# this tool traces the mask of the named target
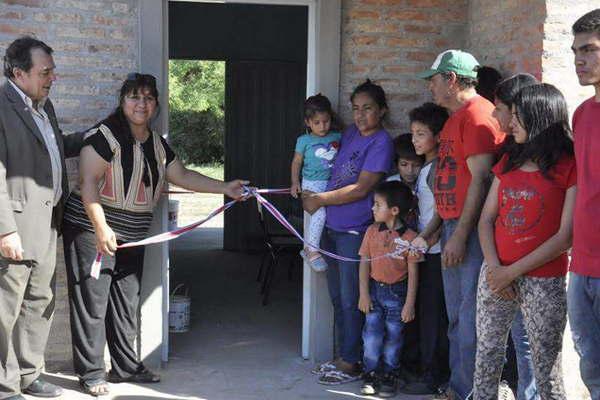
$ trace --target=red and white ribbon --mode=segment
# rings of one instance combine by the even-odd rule
[[[130,242],[119,245],[117,249],[155,244],[172,240],[196,228],[232,206],[239,201],[244,200],[250,197],[255,197],[258,202],[273,215],[273,217],[283,225],[288,231],[299,239],[304,245],[329,257],[340,261],[359,262],[360,259],[351,258],[338,255],[322,249],[312,243],[308,243],[289,221],[285,218],[277,208],[261,195],[264,194],[290,194],[290,188],[276,189],[260,189],[244,187],[245,191],[241,199],[239,200],[233,200],[218,208],[212,211],[208,216],[201,220],[175,230],[161,233],[136,242]],[[426,249],[417,248],[408,242],[400,238],[395,239],[396,247],[392,253],[364,260],[371,261],[387,257],[396,258],[404,258],[404,254],[408,252],[424,253]],[[102,261],[102,254],[98,252],[92,266],[90,275],[95,279],[99,278]]]

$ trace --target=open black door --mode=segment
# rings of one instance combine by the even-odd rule
[[[226,122],[225,145],[226,152],[225,179],[244,178],[250,180],[252,185],[264,188],[290,187],[290,165],[296,139],[302,130],[302,108],[306,93],[306,64],[295,62],[267,61],[228,61],[226,65]],[[261,233],[259,229],[255,200],[250,200],[229,210],[225,215],[224,248],[228,250],[249,250],[259,248]],[[292,207],[291,196],[271,196],[270,199],[285,215],[289,214]]]

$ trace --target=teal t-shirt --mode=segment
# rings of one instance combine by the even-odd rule
[[[330,132],[322,137],[311,134],[303,134],[298,138],[296,143],[295,152],[302,154],[303,158],[302,178],[308,180],[328,180],[331,174],[331,169],[340,146],[341,133],[337,132]]]

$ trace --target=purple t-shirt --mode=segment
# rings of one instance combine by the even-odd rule
[[[382,129],[369,136],[362,136],[356,126],[352,124],[342,136],[340,150],[335,161],[327,187],[327,191],[335,190],[357,182],[361,171],[386,174],[391,170],[393,157],[393,145],[392,140],[388,132]],[[364,198],[354,202],[341,205],[326,206],[326,227],[338,231],[353,231],[364,232],[372,222],[373,192]]]

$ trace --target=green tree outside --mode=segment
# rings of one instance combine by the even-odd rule
[[[223,163],[224,159],[224,128],[225,62],[217,61],[169,60],[169,110],[170,144],[185,164]]]

